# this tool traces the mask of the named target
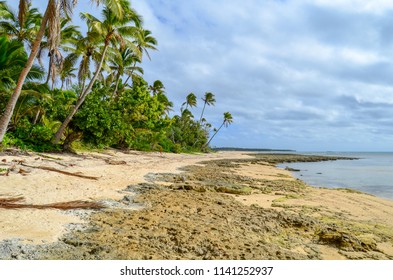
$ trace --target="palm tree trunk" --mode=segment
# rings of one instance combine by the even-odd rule
[[[86,97],[90,92],[92,88],[100,73],[105,57],[107,51],[109,47],[108,43],[104,48],[102,55],[102,57],[95,73],[92,79],[85,90],[82,92],[75,106],[71,112],[66,118],[54,136],[53,143],[54,144],[58,144],[64,132],[71,120],[85,100]]]
[[[113,93],[111,99],[112,97],[112,99],[116,97],[118,91],[120,79],[120,74],[117,75],[117,76],[115,89]]]
[[[210,143],[215,136],[223,126],[225,123],[224,121],[219,128],[217,131],[216,129],[216,131],[204,146],[207,147],[208,147]]]
[[[39,50],[39,47],[45,32],[46,26],[48,22],[49,16],[49,1],[47,8],[41,22],[41,25],[36,38],[31,49],[31,52],[25,66],[20,75],[15,89],[9,101],[6,106],[3,114],[0,119],[0,143],[2,143],[3,139],[8,127],[8,125],[13,114],[16,104],[21,92],[26,77],[30,71]]]
[[[50,80],[52,70],[53,64],[53,59],[52,55],[50,55],[50,59],[48,67],[48,72],[47,77],[45,83],[46,84],[48,84]]]
[[[36,124],[38,121],[39,115],[40,117],[41,109],[38,109],[38,110],[35,116],[33,123],[33,125],[37,125]]]
[[[128,76],[125,82],[124,81],[124,85],[122,89],[123,91],[127,85],[127,84],[129,80],[132,76],[137,62],[135,60],[132,71],[131,72]]]
[[[202,112],[200,118],[199,123],[201,123],[203,116],[206,105],[207,102],[205,100]]]

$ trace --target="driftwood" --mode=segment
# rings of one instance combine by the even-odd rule
[[[103,204],[95,202],[83,201],[78,201],[62,202],[47,204],[38,205],[30,204],[24,204],[20,203],[25,199],[22,197],[15,197],[13,198],[0,198],[0,208],[7,209],[54,209],[63,210],[84,209],[97,210],[105,208]]]
[[[100,177],[89,176],[76,173],[73,173],[65,171],[50,167],[46,166],[34,166],[22,163],[21,164],[21,165],[32,168],[35,168],[49,171],[56,172],[66,175],[78,177],[88,179],[94,180],[98,180],[99,178]]]
[[[127,164],[126,161],[119,161],[108,159],[107,159],[104,161],[108,164],[113,165],[125,165]]]

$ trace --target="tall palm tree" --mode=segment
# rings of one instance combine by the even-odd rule
[[[87,87],[82,91],[75,106],[66,118],[54,136],[53,143],[58,145],[65,130],[75,114],[83,103],[90,92],[95,82],[99,76],[108,50],[111,45],[117,47],[118,45],[123,46],[133,46],[132,42],[127,39],[135,35],[135,26],[129,24],[134,23],[134,18],[130,15],[126,14],[121,18],[116,15],[109,7],[105,7],[102,12],[103,21],[102,21],[90,14],[86,13],[81,13],[81,18],[86,21],[90,29],[89,32],[91,32],[102,39],[104,43],[102,49],[101,57],[94,74]],[[121,1],[128,13],[131,10],[127,8],[131,4],[126,0]]]
[[[41,15],[37,9],[31,7],[31,3],[27,1],[20,1],[24,5],[20,5],[19,14],[11,9],[3,0],[0,4],[0,18],[2,19],[0,22],[0,36],[6,36],[10,39],[16,39],[26,44],[30,49],[40,25],[41,19]]]
[[[215,130],[215,132],[209,140],[205,145],[205,147],[208,147],[210,143],[215,136],[220,130],[223,126],[228,127],[232,122],[233,124],[233,119],[232,115],[228,112],[225,112],[224,114],[224,118],[222,123],[220,127],[219,128]]]
[[[33,64],[38,52],[40,44],[44,35],[47,25],[51,31],[52,30],[51,34],[55,34],[60,20],[60,12],[70,15],[74,6],[77,2],[77,0],[49,0],[44,14],[41,20],[40,28],[37,32],[35,39],[31,47],[31,51],[25,66],[19,77],[16,87],[8,102],[0,119],[0,143],[2,143],[6,131],[22,89],[23,84]],[[123,9],[121,4],[124,0],[94,0],[97,4],[102,3],[106,4],[110,9],[117,13],[121,19],[123,16]],[[19,0],[19,14],[21,20],[26,14],[26,7],[30,0]],[[53,42],[58,42],[58,40],[53,40]]]
[[[204,101],[204,105],[202,110],[199,122],[200,124],[202,121],[203,116],[206,105],[214,105],[216,101],[213,93],[209,92],[206,92],[204,97],[201,99]]]

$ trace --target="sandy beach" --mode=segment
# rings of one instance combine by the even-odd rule
[[[241,152],[222,152],[207,154],[168,154],[110,150],[101,153],[57,154],[22,153],[15,151],[0,153],[0,201],[18,197],[16,204],[30,207],[0,207],[0,259],[393,259],[393,201],[347,190],[333,190],[310,187],[292,177],[290,172],[275,168],[276,158],[260,158]],[[77,209],[63,210],[49,208],[41,209],[32,206],[71,202],[73,201],[95,202],[106,207],[100,210]]]

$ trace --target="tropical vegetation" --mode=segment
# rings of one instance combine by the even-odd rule
[[[72,12],[77,0],[48,0],[44,15],[32,6],[32,0],[19,0],[18,10],[14,11],[5,1],[0,1],[0,143],[2,147],[14,146],[40,151],[63,150],[72,150],[76,147],[95,148],[113,147],[118,148],[178,152],[204,151],[209,149],[210,142],[223,126],[229,125],[233,120],[229,112],[224,113],[224,120],[217,130],[203,117],[207,106],[214,106],[216,101],[213,93],[207,91],[201,99],[203,103],[200,115],[196,119],[192,111],[197,107],[198,99],[194,93],[188,93],[178,115],[173,111],[174,105],[168,98],[164,85],[158,78],[151,86],[143,78],[144,70],[141,65],[144,58],[151,59],[150,52],[157,50],[157,41],[150,30],[145,28],[142,18],[132,7],[128,0],[92,0],[101,10],[101,17],[85,12],[79,15],[85,26],[79,27],[72,24]]]

